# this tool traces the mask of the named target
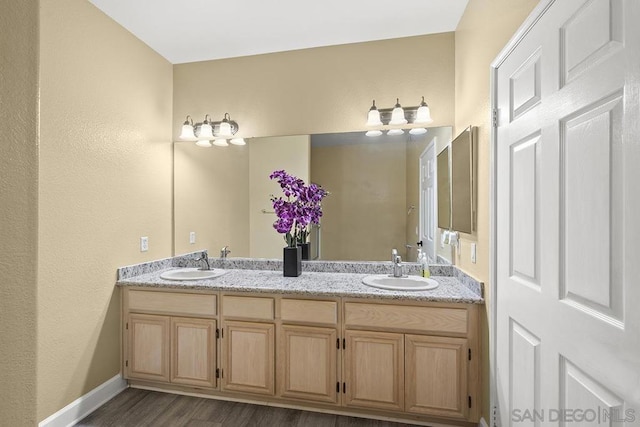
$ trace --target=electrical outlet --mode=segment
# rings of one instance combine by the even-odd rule
[[[475,243],[471,243],[471,262],[475,264],[476,263],[477,251],[477,244]]]
[[[189,243],[191,244],[195,244],[196,242],[196,233],[194,232],[190,232],[189,235]]]
[[[140,250],[141,252],[145,252],[148,251],[149,247],[148,241],[148,237],[145,236],[140,238]]]

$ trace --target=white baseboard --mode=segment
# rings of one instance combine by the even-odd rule
[[[79,398],[60,410],[39,423],[37,427],[68,427],[73,425],[94,411],[129,386],[119,373],[115,376]]]
[[[488,424],[484,418],[481,418],[479,423],[479,427],[489,427]]]

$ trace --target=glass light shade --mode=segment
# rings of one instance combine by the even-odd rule
[[[230,123],[227,121],[222,121],[219,126],[218,136],[223,137],[230,137],[232,136]]]
[[[405,119],[404,112],[403,108],[398,105],[400,104],[396,104],[396,107],[393,109],[391,119],[389,123],[391,125],[402,125],[407,123],[407,120]]]
[[[365,135],[368,137],[376,137],[382,135],[382,131],[378,130],[370,130],[365,133]]]
[[[196,143],[197,146],[204,147],[210,147],[212,146],[209,140],[198,140]]]
[[[230,143],[234,145],[240,145],[238,146],[246,145],[246,140],[245,142],[244,138],[234,138],[230,140]]]
[[[386,133],[391,136],[395,136],[404,134],[404,130],[402,129],[391,129]]]
[[[426,105],[422,105],[417,109],[416,118],[414,122],[415,123],[429,123],[433,122],[433,121],[430,114],[430,110],[428,106]]]
[[[208,123],[204,123],[200,126],[200,130],[198,135],[198,139],[201,140],[210,140],[214,139],[213,130],[212,126]]]
[[[376,109],[371,109],[368,113],[368,117],[366,125],[369,126],[380,126],[384,123],[381,122],[380,116],[380,112]]]
[[[226,139],[217,139],[213,141],[213,145],[224,147],[229,146],[229,145]]]
[[[184,140],[196,140],[196,135],[195,137],[193,126],[190,124],[185,124],[182,126],[182,130],[179,139]]]
[[[412,135],[420,135],[428,133],[426,128],[413,128],[408,132]]]

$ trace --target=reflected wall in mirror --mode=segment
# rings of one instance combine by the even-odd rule
[[[416,246],[420,233],[420,156],[433,141],[437,153],[450,142],[452,133],[450,127],[430,128],[426,135],[383,136],[376,138],[366,138],[362,132],[247,139],[247,146],[202,148],[190,143],[178,142],[174,143],[174,249],[176,254],[208,248],[213,258],[221,247],[229,245],[233,257],[281,258],[284,239],[271,227],[275,219],[270,200],[270,194],[280,194],[280,187],[268,177],[273,170],[282,169],[309,182],[319,184],[331,193],[323,202],[323,215],[320,228],[312,232],[312,254],[323,260],[389,260],[392,247],[404,255],[403,260],[416,261]],[[436,244],[437,254],[452,261],[450,247]],[[189,232],[196,232],[196,244],[189,244]]]
[[[438,227],[442,229],[449,230],[451,226],[451,197],[450,174],[450,150],[448,145],[437,155],[437,178],[438,222]]]
[[[470,234],[474,232],[476,227],[476,188],[476,169],[475,127],[469,126],[451,142],[451,229],[457,231]]]

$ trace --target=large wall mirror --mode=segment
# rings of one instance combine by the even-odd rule
[[[303,179],[320,185],[331,193],[323,202],[323,217],[319,229],[311,230],[312,258],[326,260],[389,260],[391,248],[397,248],[405,260],[416,261],[416,243],[426,236],[433,241],[435,254],[451,262],[451,247],[442,247],[436,230],[437,216],[425,216],[424,211],[428,203],[420,186],[433,185],[431,204],[437,200],[435,193],[440,190],[435,180],[431,184],[424,178],[437,167],[436,154],[450,143],[452,135],[451,127],[430,128],[424,135],[366,137],[362,132],[258,138],[247,139],[247,146],[201,148],[192,143],[178,142],[174,143],[174,250],[176,254],[207,248],[213,258],[223,246],[230,246],[232,257],[281,258],[284,240],[272,227],[275,218],[269,198],[271,194],[280,194],[280,187],[268,177],[273,170],[282,169]],[[191,233],[195,233],[195,244],[190,241]],[[431,156],[430,162],[425,160],[425,156]]]

